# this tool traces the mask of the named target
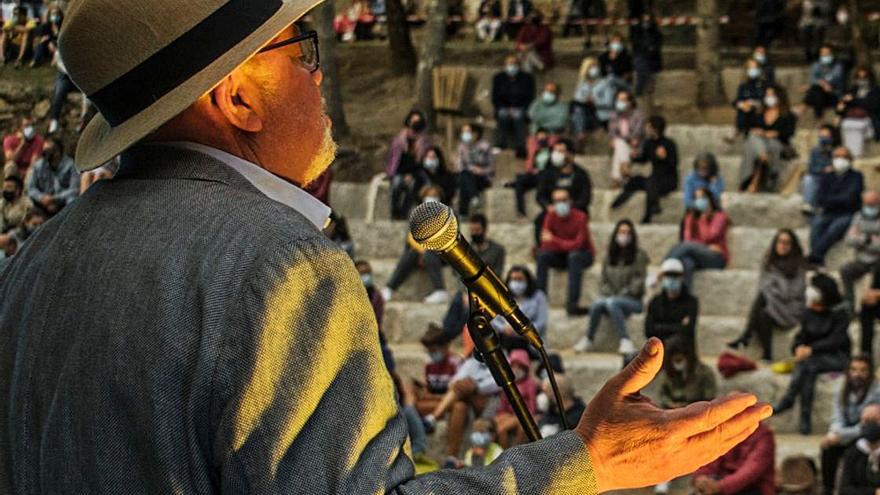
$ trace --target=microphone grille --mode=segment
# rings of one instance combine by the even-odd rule
[[[439,251],[449,247],[458,237],[458,223],[453,210],[440,202],[432,201],[421,204],[414,209],[410,218],[410,231],[415,241],[424,248],[428,250]]]

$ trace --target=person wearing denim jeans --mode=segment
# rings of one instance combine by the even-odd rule
[[[804,203],[803,209],[805,213],[812,213],[817,205],[817,195],[819,184],[821,174],[831,171],[832,152],[834,148],[836,129],[831,124],[823,124],[819,130],[818,143],[811,151],[808,161],[807,170],[801,181],[802,196]]]
[[[810,239],[811,253],[807,261],[820,266],[824,265],[826,254],[836,243],[843,239],[850,226],[854,214],[862,208],[862,194],[864,190],[864,176],[859,172],[852,169],[852,158],[846,147],[838,147],[833,151],[832,171],[821,174],[817,196],[817,205],[822,210],[820,214],[814,216],[811,222]]]
[[[687,287],[693,289],[693,276],[695,270],[710,269],[724,269],[727,265],[729,258],[729,254],[727,242],[727,231],[729,227],[729,219],[725,212],[721,210],[714,196],[706,189],[698,189],[695,195],[695,210],[687,213],[683,225],[683,242],[671,249],[666,257],[680,260],[684,266],[684,282]]]

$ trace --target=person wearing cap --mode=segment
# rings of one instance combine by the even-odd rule
[[[807,260],[817,266],[824,266],[826,255],[834,245],[844,238],[851,224],[854,215],[862,209],[862,196],[865,182],[863,174],[852,167],[852,157],[847,148],[841,146],[833,149],[831,170],[824,171],[819,177],[819,183],[816,195],[816,204],[820,212],[812,217],[810,228],[810,254]]]
[[[697,319],[699,311],[699,302],[690,292],[688,287],[684,282],[684,267],[681,261],[670,257],[662,263],[660,280],[661,291],[650,300],[645,320],[645,334],[647,338],[656,337],[664,341],[675,335],[680,335],[694,346],[695,344]]]
[[[748,393],[670,414],[640,400],[638,394],[656,375],[663,358],[662,344],[651,339],[637,358],[598,393],[576,430],[513,449],[483,469],[415,475],[406,420],[394,396],[394,385],[382,361],[376,322],[361,279],[347,254],[322,234],[330,209],[301,190],[322,174],[335,156],[329,121],[322,111],[316,32],[300,33],[293,23],[318,3],[301,0],[77,0],[68,11],[58,44],[71,78],[100,111],[81,134],[75,160],[80,171],[95,169],[122,152],[122,165],[113,180],[99,182],[29,237],[27,246],[1,268],[0,285],[0,493],[14,495],[42,493],[383,493],[588,494],[652,484],[661,476],[688,473],[744,439],[771,410]]]

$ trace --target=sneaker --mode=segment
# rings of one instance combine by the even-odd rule
[[[449,296],[446,290],[436,290],[429,295],[422,301],[426,304],[446,304],[449,300]]]
[[[584,336],[575,344],[573,349],[577,353],[583,353],[588,352],[592,350],[594,346],[594,344],[592,340],[585,336]]]
[[[381,294],[383,298],[384,301],[389,301],[392,299],[394,291],[388,287],[385,287],[381,289]]]
[[[618,354],[627,355],[635,354],[637,350],[633,342],[629,339],[621,339],[618,350]]]
[[[52,134],[56,133],[59,129],[59,124],[58,120],[54,119],[53,118],[50,122],[48,129],[48,134]]]

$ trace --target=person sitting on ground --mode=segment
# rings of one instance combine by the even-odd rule
[[[536,99],[528,108],[528,117],[530,121],[530,135],[526,144],[527,153],[526,160],[526,169],[534,167],[534,160],[538,150],[538,143],[537,132],[542,129],[547,133],[548,144],[552,146],[567,130],[569,114],[569,104],[559,99],[560,89],[556,83],[550,82],[545,85],[540,99]]]
[[[376,289],[371,264],[365,260],[359,260],[355,262],[355,267],[359,274],[366,291],[376,319],[378,328],[381,334],[383,330],[384,309],[385,301],[380,290]]]
[[[540,12],[535,11],[530,14],[528,21],[519,31],[516,38],[516,50],[519,55],[523,70],[531,73],[549,71],[555,64],[555,58],[553,50],[553,34],[550,28],[543,23],[543,17]]]
[[[35,207],[43,209],[49,217],[53,216],[79,196],[80,178],[73,159],[64,153],[63,145],[60,139],[53,137],[45,140],[42,157],[35,162],[27,184],[28,194]]]
[[[602,272],[598,298],[594,299],[590,311],[590,321],[586,336],[574,345],[575,352],[585,352],[592,349],[596,334],[603,317],[607,315],[619,338],[618,353],[628,357],[636,352],[636,348],[631,339],[626,324],[626,318],[632,315],[641,313],[643,309],[642,299],[645,292],[645,284],[649,259],[646,253],[639,247],[637,231],[630,220],[622,220],[616,225],[609,243],[607,254],[602,266]]]
[[[846,450],[855,443],[860,434],[860,418],[865,408],[870,405],[880,403],[880,391],[874,377],[873,361],[869,355],[863,354],[852,358],[849,363],[846,378],[833,402],[833,410],[829,430],[821,442],[821,464],[824,495],[833,495],[836,485],[839,463]]]
[[[440,403],[449,390],[449,386],[463,360],[457,355],[450,351],[450,341],[444,333],[442,327],[434,323],[429,323],[427,330],[420,340],[425,349],[428,358],[424,367],[424,381],[413,380],[415,399],[415,407],[421,416],[425,416],[433,412]]]
[[[855,158],[861,158],[864,154],[865,142],[870,139],[880,140],[880,89],[877,85],[872,71],[869,67],[861,66],[856,69],[852,87],[843,96],[837,106],[837,112],[841,119],[840,125],[843,144],[850,150]]]
[[[680,260],[685,268],[685,284],[693,290],[693,278],[695,270],[713,269],[718,270],[724,269],[729,261],[729,254],[727,236],[730,224],[730,220],[708,189],[698,189],[695,195],[695,208],[687,212],[682,226],[683,242],[672,248],[666,257]]]
[[[31,166],[43,153],[44,137],[37,132],[33,119],[29,117],[23,117],[20,122],[18,129],[13,133],[6,136],[3,141],[3,146],[5,161],[7,167],[4,171],[4,175],[8,175],[12,172],[16,173],[20,178],[25,178]],[[15,166],[15,170],[10,170],[8,166],[11,162]]]
[[[806,288],[806,263],[800,242],[796,234],[791,229],[780,229],[776,234],[763,260],[758,286],[758,294],[752,304],[743,334],[737,339],[727,344],[735,350],[750,345],[752,337],[757,337],[762,349],[762,359],[772,361],[772,341],[774,327],[787,330],[798,326],[804,307],[804,295]]]
[[[842,459],[842,467],[839,490],[840,495],[872,495],[880,491],[880,467],[877,462],[880,457],[880,405],[872,404],[863,410],[861,418],[859,438],[845,453]]]
[[[501,2],[498,0],[481,0],[478,10],[478,18],[475,24],[475,32],[477,40],[484,42],[493,42],[497,40],[500,29],[502,25],[501,14]]]
[[[820,178],[824,174],[832,171],[832,153],[837,143],[837,133],[835,127],[830,124],[824,124],[819,127],[817,144],[811,151],[807,166],[807,170],[802,179],[801,184],[802,195],[804,203],[802,209],[805,214],[813,214],[817,206],[817,195]]]
[[[491,186],[495,170],[494,157],[491,150],[491,145],[483,137],[483,127],[475,123],[462,125],[460,136],[461,141],[458,146],[456,155],[459,173],[459,213],[463,216],[467,216],[471,208],[479,206],[480,202],[480,194]]]
[[[684,407],[696,402],[709,401],[716,397],[717,389],[715,374],[709,366],[701,362],[695,352],[694,346],[682,335],[675,335],[666,341],[666,351],[660,387],[660,406],[666,409],[676,409]]]
[[[578,80],[571,103],[571,128],[577,144],[581,145],[585,140],[587,136],[597,130],[601,125],[597,112],[595,97],[598,84],[602,79],[601,70],[596,59],[592,57],[587,57],[582,62],[579,72]]]
[[[805,91],[804,104],[812,108],[817,120],[822,119],[826,109],[835,107],[842,96],[845,89],[846,79],[846,74],[842,65],[835,57],[832,46],[825,44],[820,49],[819,60],[813,63],[810,69],[809,84]]]
[[[541,433],[544,438],[557,434],[565,429],[565,424],[572,430],[587,407],[584,400],[576,394],[572,381],[564,373],[557,373],[555,376],[562,400],[562,409],[557,405],[549,378],[542,381],[542,392],[538,396],[536,400],[537,409],[541,414],[538,424]],[[563,424],[563,414],[565,419]]]
[[[516,56],[508,56],[505,60],[505,66],[504,71],[494,74],[492,85],[492,103],[497,124],[496,140],[495,145],[502,149],[515,149],[517,158],[526,158],[526,140],[528,133],[528,118],[527,111],[535,98],[536,89],[534,76],[522,70]]]
[[[13,16],[4,23],[0,37],[0,65],[4,65],[11,60],[15,60],[15,67],[21,67],[27,57],[31,52],[31,47],[34,33],[38,25],[36,19],[29,19],[28,14],[28,8],[21,6],[17,6],[13,11]]]
[[[716,202],[720,203],[722,199],[722,194],[725,188],[725,181],[720,172],[720,168],[716,159],[715,155],[709,152],[701,152],[695,158],[693,164],[693,170],[686,176],[683,191],[683,197],[684,205],[686,210],[692,210],[696,209],[696,194],[699,189],[705,189],[710,191]]]
[[[599,63],[603,76],[613,74],[617,77],[631,83],[633,79],[633,62],[630,54],[624,45],[622,36],[617,33],[613,33],[609,39],[606,51],[599,56]]]
[[[493,420],[480,418],[474,421],[470,438],[471,447],[465,453],[462,463],[462,467],[480,467],[489,465],[503,453],[504,449],[497,443],[496,426]]]
[[[855,309],[855,284],[863,277],[880,265],[880,195],[875,191],[868,190],[862,195],[862,209],[854,215],[845,238],[845,244],[854,250],[854,258],[840,268],[840,274],[844,291],[844,296],[851,309]]]
[[[504,23],[506,35],[509,40],[516,40],[519,32],[524,25],[534,9],[533,4],[531,0],[512,0],[507,3],[507,11]]]
[[[767,86],[765,93],[762,110],[752,113],[747,123],[748,136],[745,142],[739,180],[738,184],[741,191],[756,192],[775,192],[785,157],[792,156],[791,139],[795,133],[797,118],[790,109],[785,91],[778,86]]]
[[[27,214],[33,207],[33,203],[29,197],[24,194],[24,187],[22,179],[16,175],[10,175],[4,179],[3,184],[2,199],[0,199],[0,233],[4,234],[21,226]]]
[[[593,189],[592,182],[589,172],[574,161],[575,156],[572,142],[563,138],[553,145],[550,157],[550,165],[538,178],[536,200],[542,211],[535,220],[535,229],[536,245],[541,243],[540,237],[547,211],[553,203],[553,191],[560,188],[568,191],[572,207],[589,215]]]
[[[772,429],[761,423],[756,431],[730,451],[715,461],[697,470],[691,481],[696,495],[741,494],[764,495],[775,495],[777,491],[775,479],[775,460],[776,448],[775,435]]]
[[[528,353],[523,349],[515,349],[509,352],[508,360],[513,372],[516,386],[522,396],[528,412],[534,416],[537,412],[536,401],[539,385],[532,375]],[[522,428],[506,395],[502,393],[495,420],[497,431],[498,443],[505,449],[524,443],[526,439],[525,432]]]
[[[553,205],[549,206],[541,229],[541,242],[537,255],[537,272],[538,288],[546,294],[549,271],[550,267],[567,270],[568,280],[566,310],[569,315],[585,315],[589,310],[579,306],[583,272],[591,266],[595,258],[595,250],[589,227],[589,215],[581,210],[573,207],[569,190],[558,187],[552,194]]]
[[[747,60],[744,66],[744,76],[738,87],[736,97],[732,104],[736,110],[735,135],[726,140],[731,143],[736,135],[747,135],[750,123],[754,121],[754,115],[758,113],[763,105],[766,90],[772,83],[768,82],[765,74],[757,60],[753,58]]]
[[[678,154],[676,142],[665,136],[666,122],[662,116],[656,115],[649,118],[645,128],[647,138],[638,151],[634,150],[632,154],[632,163],[639,163],[649,162],[651,166],[650,176],[634,175],[625,183],[621,192],[612,203],[612,208],[620,208],[638,191],[646,191],[646,205],[642,223],[646,224],[651,222],[653,215],[661,213],[660,200],[678,188],[679,179],[678,168]]]
[[[674,259],[667,259],[662,264],[660,269],[661,273],[660,279],[661,291],[651,299],[648,305],[645,321],[645,336],[649,339],[655,336],[665,342],[675,335],[679,335],[694,346],[699,308],[699,302],[691,293],[683,281],[684,267],[680,260]]]
[[[427,124],[424,114],[419,110],[414,109],[409,112],[404,120],[404,127],[391,142],[386,169],[386,175],[391,181],[391,211],[392,219],[402,220],[408,218],[409,211],[415,203],[415,198],[419,191],[415,189],[415,175],[418,169],[418,164],[422,162],[428,149],[432,146],[431,136],[427,130]]]
[[[656,76],[663,68],[662,54],[663,36],[653,13],[645,12],[637,24],[630,25],[630,39],[633,51],[633,62],[635,77],[635,95],[639,97],[647,93],[653,93],[654,80]]]
[[[819,213],[813,216],[810,226],[810,241],[811,253],[807,260],[818,266],[824,266],[825,257],[830,249],[844,237],[849,228],[854,215],[862,208],[862,194],[864,190],[864,177],[862,173],[852,169],[852,158],[846,147],[836,147],[832,154],[832,169],[823,173],[820,177],[816,196]]]
[[[33,59],[30,65],[32,67],[42,64],[53,59],[58,47],[58,37],[59,37],[63,20],[63,12],[56,2],[49,5],[40,25],[35,30],[35,50]]]
[[[630,165],[633,155],[640,151],[645,135],[645,116],[637,107],[637,102],[632,94],[626,90],[622,90],[617,93],[615,104],[615,110],[612,115],[609,125],[609,131],[611,138],[612,157],[610,174],[614,188],[621,187],[630,175]]]
[[[390,301],[394,293],[409,277],[419,267],[424,268],[430,280],[432,287],[432,292],[422,301],[427,304],[447,303],[448,295],[443,277],[443,262],[437,254],[423,249],[413,238],[411,234],[407,234],[404,250],[390,278],[382,290],[382,295],[385,301]],[[439,201],[443,191],[437,186],[426,186],[420,193],[421,202]]]
[[[780,414],[792,408],[800,397],[800,413],[799,432],[808,436],[812,430],[812,414],[816,380],[820,373],[839,372],[845,369],[850,357],[851,344],[848,332],[850,317],[839,291],[836,281],[825,274],[818,273],[812,277],[805,294],[807,310],[803,313],[800,330],[796,335],[792,347],[792,352],[795,362],[795,368],[786,392],[774,409],[774,414]]]
[[[518,306],[533,325],[542,339],[546,338],[549,310],[549,304],[545,293],[538,288],[534,277],[529,269],[522,265],[516,265],[510,268],[505,281]],[[502,346],[506,350],[518,349],[530,350],[529,344],[518,334],[512,328],[503,316],[498,316],[492,322],[492,326],[498,332]]]

